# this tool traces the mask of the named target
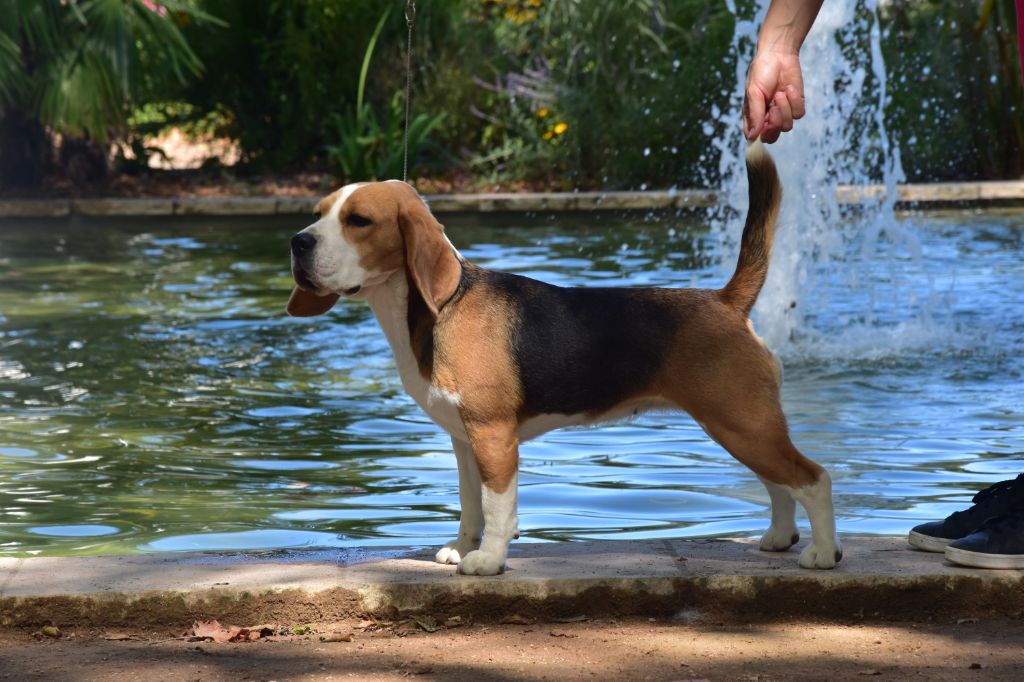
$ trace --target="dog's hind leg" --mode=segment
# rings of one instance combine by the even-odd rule
[[[791,495],[805,508],[812,528],[812,542],[800,553],[799,564],[805,568],[833,568],[841,559],[843,554],[841,545],[836,534],[836,528],[832,495],[832,485],[830,475],[822,468],[819,476],[812,484],[790,488]]]
[[[760,549],[764,551],[782,552],[788,549],[799,541],[799,535],[795,521],[795,500],[786,487],[779,485],[759,476],[760,480],[765,486],[769,494],[771,502],[771,525],[760,538]]]
[[[824,469],[801,454],[793,445],[784,430],[773,427],[774,433],[733,431],[711,421],[704,421],[703,425],[706,431],[730,453],[754,471],[765,482],[772,500],[772,523],[761,542],[762,549],[779,550],[789,548],[797,532],[793,521],[794,499],[804,507],[812,528],[812,542],[800,553],[799,564],[804,568],[832,569],[842,557],[842,549],[837,537],[831,493],[831,479]]]
[[[837,537],[831,493],[831,479],[824,469],[800,453],[789,439],[784,420],[780,411],[773,419],[756,420],[739,428],[732,428],[713,418],[700,420],[706,432],[735,457],[750,468],[765,482],[772,500],[772,524],[762,541],[762,549],[788,549],[795,534],[793,519],[794,500],[800,503],[806,511],[812,528],[812,542],[800,553],[799,564],[804,568],[832,569],[842,557],[842,550]]]
[[[460,505],[461,509],[458,538],[449,542],[436,553],[435,560],[443,564],[459,564],[462,558],[479,547],[484,525],[481,497],[481,480],[474,453],[470,444],[452,437],[453,448],[458,465]]]

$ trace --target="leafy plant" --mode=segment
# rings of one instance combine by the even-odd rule
[[[0,155],[0,182],[7,184],[32,184],[40,178],[42,163],[52,151],[54,133],[103,144],[123,133],[129,112],[148,98],[158,97],[169,88],[201,73],[202,65],[184,38],[180,26],[192,21],[218,23],[186,0],[71,0],[59,3],[48,0],[10,0],[0,5]]]
[[[888,67],[892,101],[887,110],[887,122],[894,131],[901,150],[904,167],[910,181],[1019,177],[1024,171],[1024,97],[1015,36],[1013,0],[986,0],[980,3],[948,3],[935,0],[895,0],[884,8],[882,46]]]
[[[735,20],[724,5],[703,0],[624,0],[614,3],[519,0],[473,2],[463,21],[451,27],[450,44],[461,46],[455,54],[442,53],[432,83],[432,101],[465,102],[464,82],[476,82],[476,91],[466,107],[480,119],[475,140],[463,141],[471,168],[505,176],[507,180],[561,178],[576,186],[653,188],[696,183],[705,170],[718,167],[709,150],[707,123],[717,118],[711,113],[727,99],[725,80],[734,70],[728,55]],[[547,107],[552,117],[541,122],[539,113]],[[459,78],[441,76],[444,69],[461,74]],[[561,134],[553,127],[564,123]]]
[[[332,120],[338,143],[325,145],[328,158],[346,179],[353,180],[395,178],[400,176],[404,159],[403,150],[404,99],[402,91],[396,92],[390,102],[383,122],[378,119],[376,110],[364,97],[367,76],[373,53],[383,27],[390,13],[386,11],[378,21],[364,54],[358,84],[355,105],[344,115],[332,114]],[[412,161],[426,145],[430,134],[446,117],[443,112],[432,116],[424,113],[418,114],[409,121],[408,142],[409,156]]]
[[[359,71],[352,67],[365,57],[365,40],[380,18],[383,4],[378,0],[194,0],[206,11],[226,20],[230,27],[227,31],[207,24],[192,24],[184,31],[204,63],[218,65],[190,84],[181,97],[201,111],[224,111],[226,122],[220,132],[238,141],[246,166],[277,171],[325,167],[325,145],[337,142],[333,114],[347,111],[357,88]],[[404,85],[405,22],[394,11],[380,32],[371,87],[367,88],[366,99],[381,110],[387,109],[392,94]],[[424,55],[423,45],[440,0],[418,0],[417,49]]]

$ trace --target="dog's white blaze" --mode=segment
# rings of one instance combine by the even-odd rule
[[[366,299],[374,313],[391,347],[402,384],[406,391],[433,421],[455,438],[469,442],[458,408],[459,397],[431,384],[421,375],[410,343],[407,318],[407,306],[408,286],[404,272],[396,271],[382,284],[366,291]]]
[[[342,208],[353,192],[366,183],[353,183],[342,188],[338,198],[326,213],[315,223],[304,230],[317,238],[317,245],[312,265],[312,277],[322,286],[336,293],[362,285],[367,281],[369,273],[360,265],[359,252],[344,239],[339,219]]]

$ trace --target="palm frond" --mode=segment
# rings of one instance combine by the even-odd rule
[[[0,112],[2,112],[5,105],[14,100],[26,85],[24,72],[21,66],[21,57],[19,45],[6,33],[0,31]]]

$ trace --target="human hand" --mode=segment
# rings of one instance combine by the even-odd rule
[[[744,136],[753,142],[759,135],[764,143],[774,143],[783,132],[787,132],[793,128],[793,120],[803,118],[805,110],[802,75],[798,57],[795,52],[768,50],[760,51],[755,55],[748,72],[743,109]]]

